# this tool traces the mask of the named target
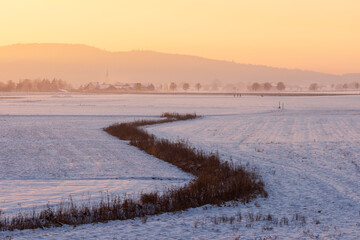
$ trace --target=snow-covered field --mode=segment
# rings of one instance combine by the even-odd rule
[[[217,207],[209,206],[173,214],[165,214],[148,218],[72,227],[6,232],[0,233],[0,239],[9,236],[14,239],[220,239],[359,239],[360,232],[360,96],[306,97],[270,97],[192,96],[138,95],[23,95],[18,98],[0,97],[0,208],[6,213],[13,214],[20,210],[28,210],[35,206],[41,208],[49,200],[52,205],[71,195],[76,199],[97,199],[103,192],[136,194],[140,191],[150,191],[174,184],[182,184],[190,180],[191,176],[172,166],[150,156],[103,132],[101,128],[116,122],[129,121],[140,118],[153,118],[166,111],[195,112],[205,117],[195,120],[152,126],[146,129],[158,136],[173,139],[186,139],[195,146],[209,152],[218,152],[223,160],[229,160],[255,167],[265,181],[269,198],[256,200],[248,204]],[[222,223],[219,216],[223,219],[234,217],[234,221]],[[279,102],[284,103],[285,110],[277,109]],[[263,220],[269,213],[272,220]],[[239,222],[239,212],[243,218]]]

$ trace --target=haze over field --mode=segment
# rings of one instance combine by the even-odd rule
[[[0,48],[0,81],[41,78],[60,78],[74,85],[79,85],[94,81],[99,82],[105,81],[106,71],[109,71],[109,79],[110,83],[119,82],[148,82],[152,83],[177,82],[187,82],[194,84],[198,82],[212,84],[213,82],[230,83],[271,82],[277,82],[281,81],[287,84],[294,85],[307,86],[311,83],[316,82],[322,84],[334,84],[351,81],[360,81],[360,74],[337,75],[307,71],[277,68],[257,65],[241,64],[233,62],[208,59],[194,56],[174,54],[169,54],[147,51],[111,52],[84,45],[64,44],[17,44]]]

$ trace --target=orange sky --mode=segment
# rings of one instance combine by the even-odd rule
[[[304,0],[300,1],[284,0],[130,0],[12,0],[0,2],[0,45],[19,43],[49,42],[54,43],[81,43],[112,51],[123,51],[141,49],[195,55],[217,59],[232,60],[242,63],[260,64],[281,67],[306,69],[338,74],[350,72],[360,72],[360,0]]]

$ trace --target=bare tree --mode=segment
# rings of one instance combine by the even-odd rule
[[[312,83],[311,85],[310,83],[309,90],[314,91],[316,91],[318,88],[318,84],[316,83]]]
[[[259,91],[261,89],[261,85],[258,83],[256,82],[252,84],[250,88],[252,91]]]
[[[276,90],[282,91],[286,89],[284,88],[286,88],[284,83],[282,82],[278,82],[276,88],[278,89]]]
[[[263,86],[264,90],[269,91],[272,87],[272,85],[268,82],[264,83]]]
[[[187,91],[189,89],[190,85],[188,83],[184,83],[183,86],[183,90]]]
[[[170,88],[173,92],[177,87],[177,86],[173,81],[170,85]]]
[[[195,86],[198,91],[199,91],[201,87],[202,87],[200,83],[197,83]]]
[[[155,86],[151,83],[147,88],[147,90],[152,91],[156,90],[155,89]]]

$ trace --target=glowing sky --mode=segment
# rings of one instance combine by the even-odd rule
[[[245,0],[88,0],[0,0],[0,45],[7,45],[17,43],[81,43],[112,51],[124,51],[141,49],[172,53],[189,54],[218,59],[231,60],[242,63],[260,64],[281,67],[306,69],[333,73],[360,72],[360,0],[354,0]]]

